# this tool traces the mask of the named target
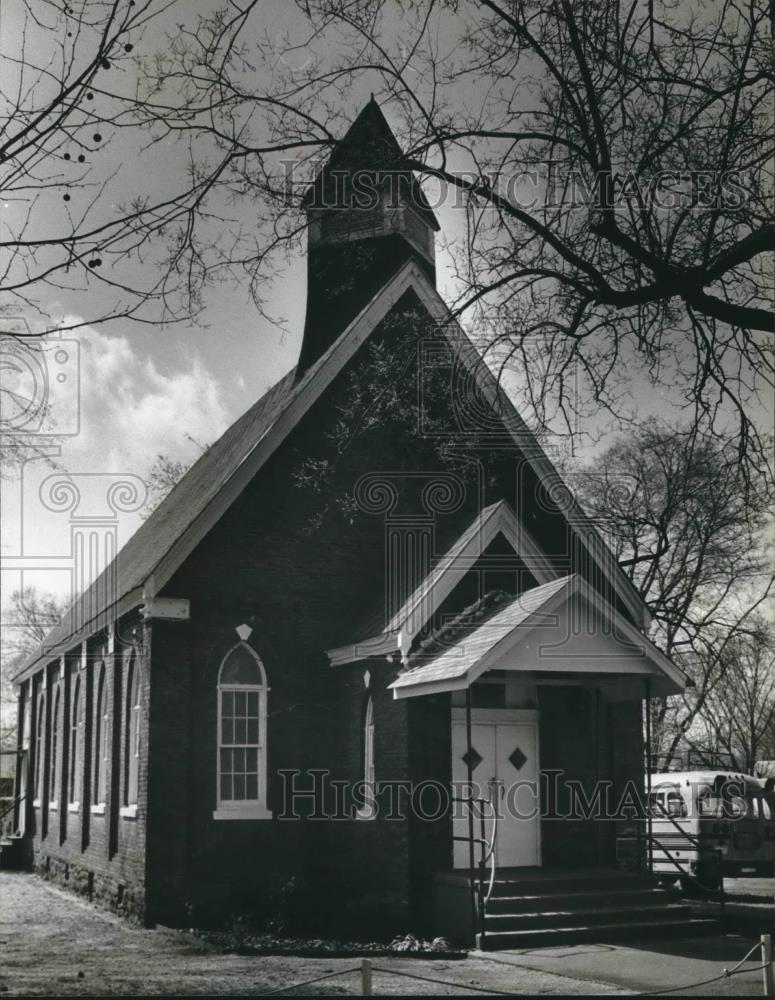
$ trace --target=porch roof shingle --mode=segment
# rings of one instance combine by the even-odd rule
[[[518,628],[543,609],[554,597],[570,587],[575,576],[571,575],[554,580],[525,592],[503,605],[499,605],[491,616],[431,661],[409,669],[401,674],[390,686],[394,691],[425,684],[446,681],[452,682],[465,679],[468,673],[492,650]]]

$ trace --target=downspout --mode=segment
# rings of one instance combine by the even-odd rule
[[[645,680],[646,744],[646,795],[647,808],[646,812],[648,841],[647,852],[649,872],[653,872],[652,820],[651,807],[652,774],[651,769],[651,744],[652,740],[650,706],[651,700],[651,678],[646,676]]]
[[[466,726],[467,748],[466,759],[468,791],[468,821],[469,843],[469,872],[472,930],[476,934],[477,916],[476,891],[474,868],[474,828],[473,803],[473,781],[472,746],[471,699],[470,687],[466,687]]]

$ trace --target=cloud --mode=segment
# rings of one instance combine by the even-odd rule
[[[90,471],[127,472],[142,476],[146,475],[157,454],[164,453],[178,460],[192,460],[199,451],[190,438],[203,444],[210,443],[224,431],[230,418],[223,401],[219,383],[206,369],[198,355],[193,355],[187,367],[170,373],[161,372],[153,358],[139,356],[126,336],[107,336],[94,329],[87,329],[80,338],[81,433],[63,447],[63,464],[91,465]]]
[[[166,370],[127,336],[109,336],[87,327],[78,335],[79,379],[73,379],[71,369],[65,384],[68,388],[78,382],[80,417],[77,434],[60,437],[60,454],[55,457],[55,468],[41,460],[29,461],[18,479],[4,480],[2,520],[3,592],[30,585],[65,597],[89,581],[102,565],[84,566],[86,579],[77,580],[72,567],[71,522],[73,518],[114,516],[106,505],[106,485],[120,477],[145,479],[158,454],[164,454],[177,461],[192,462],[201,451],[195,442],[205,445],[217,439],[236,415],[227,411],[220,382],[206,368],[199,355],[193,353],[174,369]],[[77,508],[54,502],[45,487],[61,474],[74,484],[81,499]],[[141,523],[139,509],[121,513],[115,525],[117,546],[122,546]]]

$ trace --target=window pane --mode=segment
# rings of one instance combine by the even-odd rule
[[[261,685],[261,672],[257,661],[255,657],[245,645],[239,645],[229,653],[224,661],[220,672],[219,683],[223,685],[231,684],[244,685]]]
[[[262,735],[261,712],[265,710],[262,667],[245,643],[231,651],[222,664],[218,679],[220,687],[220,738],[219,759],[221,800],[233,802],[258,801],[261,793],[259,777],[259,741]],[[232,684],[234,689],[227,689]]]

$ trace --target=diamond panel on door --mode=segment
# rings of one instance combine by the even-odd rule
[[[507,759],[518,772],[524,765],[528,759],[521,749],[517,746]]]
[[[465,763],[467,767],[470,766],[472,770],[476,769],[483,759],[474,747],[470,747],[462,757],[463,762]]]

